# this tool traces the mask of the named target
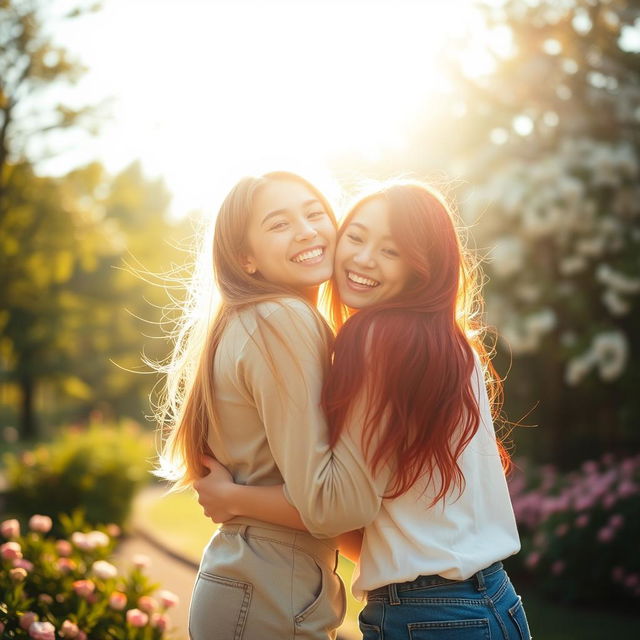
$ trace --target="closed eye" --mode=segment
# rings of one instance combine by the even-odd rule
[[[269,231],[274,231],[281,230],[287,227],[288,223],[284,221],[274,223],[270,228],[269,226]]]
[[[381,251],[387,255],[393,257],[399,257],[400,254],[394,249],[390,248],[385,248]]]
[[[357,243],[361,243],[363,239],[359,236],[355,234],[351,233],[345,233],[346,237],[353,242]]]
[[[308,213],[307,217],[310,219],[315,219],[322,216],[326,215],[325,211],[321,210],[317,211],[313,211]]]

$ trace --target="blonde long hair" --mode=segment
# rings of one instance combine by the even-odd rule
[[[267,184],[280,181],[300,183],[316,196],[337,228],[333,211],[327,200],[311,183],[294,173],[280,171],[241,179],[223,201],[216,220],[213,237],[213,282],[208,278],[210,292],[205,291],[202,284],[211,273],[195,271],[187,290],[180,317],[171,335],[173,346],[171,354],[164,363],[148,363],[165,376],[159,403],[154,407],[160,435],[160,450],[155,474],[172,482],[174,490],[185,489],[206,472],[201,461],[203,454],[210,452],[207,442],[209,430],[216,428],[214,381],[214,358],[221,338],[231,318],[240,310],[262,302],[294,297],[304,300],[298,291],[265,280],[258,274],[249,276],[241,266],[241,255],[248,252],[247,232],[256,195]],[[306,300],[322,327],[328,354],[332,337],[331,330],[313,304]],[[268,328],[286,344],[285,337],[256,312],[258,331]],[[220,299],[211,302],[212,286]],[[208,248],[204,244],[200,252]]]

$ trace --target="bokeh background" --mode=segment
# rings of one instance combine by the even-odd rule
[[[193,266],[193,249],[229,187],[242,175],[283,168],[300,172],[324,189],[340,210],[365,180],[409,175],[432,182],[455,203],[471,249],[483,259],[487,322],[496,329],[496,368],[505,379],[505,418],[516,466],[510,482],[524,547],[511,566],[541,613],[536,638],[602,637],[603,629],[639,629],[634,610],[640,598],[640,303],[640,2],[633,0],[265,1],[121,0],[0,0],[0,439],[7,514],[58,513],[82,504],[92,522],[127,521],[135,490],[144,483],[153,449],[151,406],[158,377],[143,359],[162,360],[169,348],[166,332]],[[200,541],[188,540],[184,547],[197,558]],[[99,511],[107,496],[114,496],[112,513]],[[112,484],[125,467],[130,485]],[[148,438],[148,454],[130,455]]]

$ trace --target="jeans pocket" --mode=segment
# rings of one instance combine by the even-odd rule
[[[196,580],[191,601],[189,613],[189,634],[191,640],[242,640],[244,629],[248,614],[253,587],[250,583],[242,582],[205,572],[200,572]]]
[[[520,596],[518,596],[518,600],[515,605],[508,610],[511,619],[518,630],[520,640],[531,640],[531,637],[527,619]]]
[[[490,624],[488,619],[469,619],[467,620],[436,621],[408,623],[407,627],[410,640],[458,640],[463,637],[466,640],[491,640]]]
[[[362,640],[381,640],[382,636],[380,626],[359,622],[359,626],[362,633]]]
[[[300,587],[297,591],[297,596],[300,609],[294,612],[294,620],[297,625],[302,624],[320,605],[325,596],[326,588],[326,578],[322,568],[311,555],[295,550],[294,583]],[[309,586],[309,592],[305,594],[303,587]]]

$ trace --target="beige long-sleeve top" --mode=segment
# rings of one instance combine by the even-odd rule
[[[332,451],[329,447],[326,421],[320,405],[323,371],[328,356],[320,323],[306,302],[294,298],[284,298],[277,301],[261,303],[240,311],[230,322],[223,334],[214,359],[214,378],[218,426],[208,434],[208,443],[218,460],[230,470],[236,483],[255,485],[276,485],[285,483],[287,497],[302,514],[313,513],[309,531],[322,537],[331,537],[372,522],[380,507],[381,498],[361,453],[359,444],[350,439],[342,439]],[[284,342],[271,330],[259,331],[257,313],[284,337]]]

